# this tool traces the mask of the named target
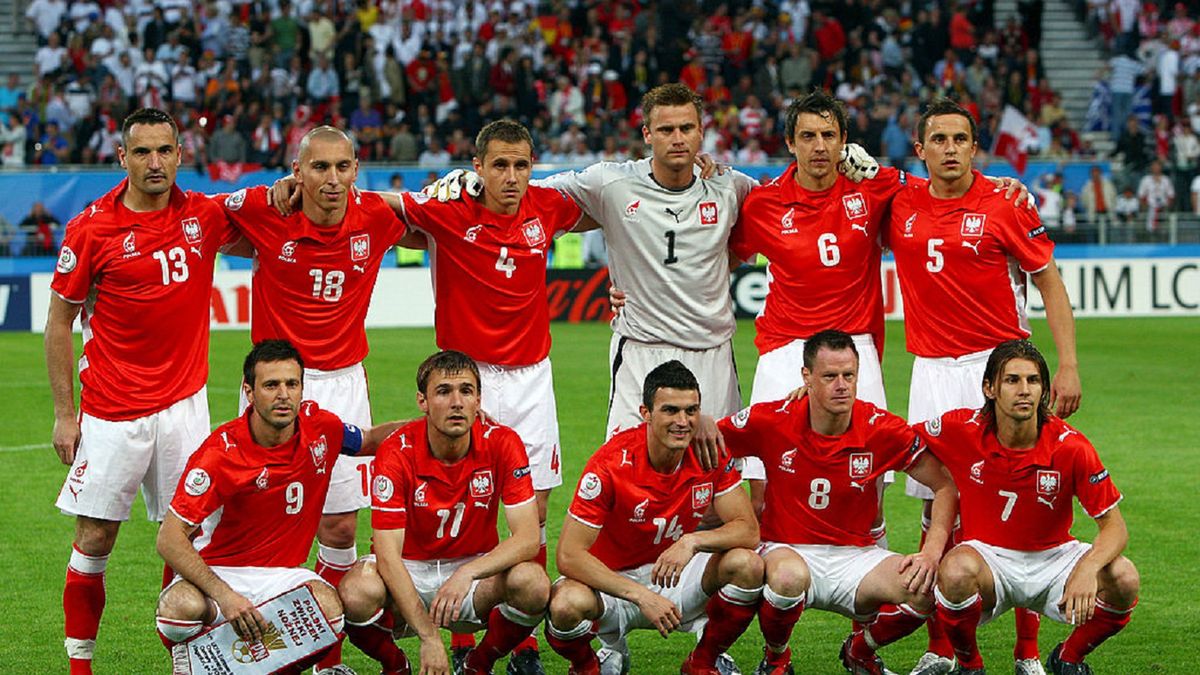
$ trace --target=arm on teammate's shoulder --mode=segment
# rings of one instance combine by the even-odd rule
[[[637,603],[641,594],[650,592],[647,588],[615,572],[592,554],[589,549],[599,536],[599,529],[591,527],[580,522],[568,513],[564,520],[557,547],[556,556],[557,568],[562,575],[580,582],[596,590]]]
[[[361,436],[361,442],[356,452],[345,452],[341,453],[357,457],[374,456],[382,442],[398,429],[412,420],[399,420],[379,424],[369,428],[359,429]]]
[[[73,325],[82,308],[82,304],[71,303],[51,291],[49,308],[44,335],[44,348],[55,415],[53,435],[53,445],[61,461],[68,465],[72,464],[80,438],[80,431],[74,399],[74,367],[75,363]]]
[[[372,539],[373,546],[376,556],[376,568],[385,585],[389,596],[407,625],[415,632],[422,642],[436,640],[440,645],[440,636],[413,583],[410,575],[402,560],[405,533],[403,529],[384,530],[374,529]]]
[[[1009,177],[995,177],[984,175],[984,178],[994,184],[996,193],[1003,190],[1003,198],[1007,201],[1011,201],[1015,209],[1023,205],[1026,209],[1036,211],[1037,206],[1035,198],[1025,185],[1017,179]]]
[[[709,530],[698,531],[683,536],[691,537],[697,551],[724,551],[736,548],[753,548],[758,545],[760,534],[759,525],[748,495],[739,483],[732,488],[714,497],[713,506],[716,514],[723,523],[720,527]]]
[[[242,236],[232,242],[221,247],[219,252],[224,255],[245,258],[252,258],[256,250],[253,244],[246,237]]]
[[[935,562],[939,561],[952,532],[955,517],[958,511],[958,491],[948,470],[930,451],[924,451],[905,471],[908,475],[930,488],[934,494],[931,517],[931,522],[922,550]]]
[[[1082,389],[1078,368],[1074,317],[1068,294],[1055,260],[1051,258],[1045,268],[1030,275],[1042,296],[1047,321],[1056,349],[1058,365],[1051,382],[1051,404],[1059,417],[1066,418],[1078,409],[1081,401]]]

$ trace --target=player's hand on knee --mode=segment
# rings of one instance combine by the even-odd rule
[[[708,179],[714,176],[723,175],[729,171],[729,166],[721,164],[714,160],[709,153],[698,153],[695,157],[694,162],[701,169],[700,176],[703,179]]]
[[[222,613],[241,639],[259,641],[268,628],[268,624],[257,609],[249,599],[231,590],[228,594],[216,600]]]
[[[878,162],[860,145],[853,143],[848,143],[843,146],[839,163],[837,164],[838,171],[854,182],[858,183],[865,179],[872,179],[877,175],[879,168]]]
[[[662,636],[666,637],[680,625],[682,617],[678,608],[673,602],[658,594],[646,589],[642,597],[638,598],[637,605],[642,613]]]
[[[431,618],[435,625],[446,627],[459,619],[463,600],[467,597],[473,580],[469,574],[463,573],[463,568],[459,568],[441,587],[436,594],[430,606]]]
[[[703,469],[709,471],[719,467],[721,457],[725,450],[725,441],[717,426],[716,422],[710,415],[700,414],[693,440],[692,448]]]
[[[609,293],[610,308],[614,314],[619,314],[622,308],[625,306],[627,297],[624,291],[621,290],[614,286],[610,286]]]
[[[696,550],[692,538],[688,535],[684,535],[660,555],[656,561],[651,573],[651,582],[665,588],[671,588],[677,585],[683,570],[695,554]]]
[[[73,464],[81,436],[80,425],[74,417],[60,419],[56,418],[53,429],[53,446],[62,463],[69,466]]]
[[[1062,600],[1057,604],[1070,624],[1078,626],[1091,619],[1095,611],[1098,588],[1097,571],[1085,564],[1077,564],[1069,576],[1064,586]]]
[[[938,562],[923,552],[918,552],[904,557],[898,569],[902,582],[907,591],[914,594],[925,595],[931,592],[933,584],[936,580],[936,574]]]
[[[1061,418],[1067,418],[1079,409],[1081,398],[1081,384],[1077,369],[1060,368],[1052,378],[1051,389],[1051,405],[1057,415]]]
[[[267,197],[268,205],[274,207],[280,214],[287,216],[298,208],[301,198],[301,194],[298,182],[294,176],[288,175],[275,181],[267,191]]]
[[[428,639],[421,639],[419,652],[420,666],[419,674],[424,675],[449,675],[450,664],[447,657],[445,648],[436,632],[434,638]]]

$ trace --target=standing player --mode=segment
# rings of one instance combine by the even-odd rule
[[[644,383],[642,425],[620,432],[592,455],[585,468],[558,543],[557,564],[564,577],[552,588],[548,639],[553,648],[571,663],[571,673],[596,674],[601,666],[589,643],[597,632],[610,645],[635,628],[656,629],[664,636],[707,615],[708,623],[699,644],[683,664],[682,673],[716,674],[716,659],[742,634],[756,613],[762,589],[762,562],[750,549],[758,542],[758,527],[732,460],[726,453],[719,468],[705,471],[690,448],[701,407],[699,386],[693,374],[678,361],[670,361],[651,370]],[[714,529],[697,531],[700,521],[711,505],[724,524]]]
[[[251,340],[286,338],[300,351],[306,365],[304,399],[314,401],[346,421],[366,428],[372,424],[366,376],[362,363],[368,352],[365,319],[383,256],[404,235],[406,228],[389,204],[377,194],[359,192],[354,186],[358,169],[352,141],[340,130],[326,125],[310,130],[301,141],[291,169],[302,195],[301,210],[283,217],[267,203],[267,187],[236,191],[224,200],[225,211],[256,251],[252,290]],[[334,587],[357,559],[355,540],[357,510],[369,506],[370,458],[338,457],[317,536],[319,549],[316,571]],[[320,666],[328,668],[340,662],[340,650],[334,650]]]
[[[210,432],[206,390],[210,304],[214,261],[219,248],[233,237],[220,207],[203,196],[174,187],[181,152],[174,120],[159,109],[140,109],[125,118],[118,158],[129,177],[69,222],[54,278],[45,334],[45,352],[55,411],[53,444],[62,463],[72,466],[55,505],[76,518],[76,530],[63,593],[66,645],[72,674],[89,673],[105,599],[105,569],[122,521],[127,520],[140,483],[149,519],[161,521],[188,457]],[[82,313],[84,353],[80,361],[81,400],[78,414],[73,399],[73,321]]]
[[[251,402],[242,416],[217,428],[191,457],[158,535],[158,552],[177,575],[160,596],[156,621],[164,641],[178,644],[198,634],[204,627],[227,620],[244,640],[260,640],[268,626],[255,606],[301,585],[308,586],[341,641],[342,609],[335,588],[303,566],[311,548],[331,478],[329,450],[347,454],[370,453],[399,423],[390,423],[365,431],[308,401],[301,402],[305,366],[299,352],[285,340],[269,340],[257,343],[244,360],[242,391]],[[299,665],[286,672],[300,673]]]
[[[933,608],[932,587],[935,572],[951,530],[956,502],[954,486],[941,464],[929,454],[917,434],[902,419],[869,402],[856,400],[859,358],[855,339],[843,331],[825,330],[810,336],[804,347],[802,376],[808,392],[802,399],[759,403],[717,423],[733,456],[757,456],[763,460],[770,485],[761,518],[766,582],[758,618],[766,643],[758,674],[792,673],[788,644],[793,627],[806,606],[835,612],[869,624],[849,637],[842,649],[842,662],[851,673],[877,674],[884,672],[876,650],[913,632],[923,624]],[[905,557],[877,546],[871,530],[881,502],[875,483],[888,470],[903,470],[935,488],[934,522],[920,552]]]
[[[392,641],[392,631],[410,630],[421,637],[421,672],[444,673],[447,669],[446,656],[436,626],[454,627],[472,632],[486,626],[487,632],[481,643],[468,654],[460,673],[491,673],[493,664],[528,637],[544,616],[549,592],[549,579],[540,565],[530,562],[538,550],[538,523],[529,463],[521,440],[511,429],[480,420],[480,374],[474,362],[462,352],[444,351],[427,358],[417,371],[417,402],[425,416],[397,430],[380,448],[373,484],[373,553],[355,566],[340,587],[352,642],[383,664],[385,673],[409,673],[408,660]],[[512,535],[501,543],[497,535],[497,516],[501,503]],[[403,620],[393,625],[393,615]]]
[[[1002,341],[1031,335],[1025,309],[1026,273],[1040,290],[1059,359],[1058,371],[1049,389],[1059,415],[1066,418],[1078,408],[1080,397],[1072,308],[1053,256],[1053,245],[1034,211],[1016,207],[993,193],[992,185],[971,167],[977,147],[975,122],[966,110],[945,98],[931,104],[918,122],[916,151],[929,169],[929,183],[912,182],[895,197],[885,237],[894,254],[904,303],[907,348],[914,356],[908,413],[911,423],[926,421],[954,408],[982,406],[980,383],[989,352]],[[1019,673],[1041,673],[1037,644],[1037,614],[1018,612],[1015,657]],[[929,675],[948,672],[953,654],[933,622],[929,651],[912,675]],[[905,492],[926,500],[923,525],[928,518],[930,493],[910,477]]]
[[[1129,540],[1126,525],[1118,507],[1121,497],[1090,441],[1051,412],[1048,366],[1035,345],[1021,339],[1003,342],[990,353],[982,379],[983,407],[977,410],[959,409],[927,421],[922,432],[932,452],[943,458],[961,491],[962,543],[945,556],[938,574],[936,611],[946,629],[964,674],[985,672],[976,641],[976,627],[999,616],[1010,607],[1024,607],[1076,627],[1051,653],[1046,666],[1057,675],[1092,673],[1083,659],[1101,643],[1124,628],[1137,601],[1140,582],[1135,566],[1120,554]],[[1069,534],[1073,521],[1073,495],[1100,528],[1092,545],[1078,541]]]

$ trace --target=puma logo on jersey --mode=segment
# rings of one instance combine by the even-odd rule
[[[1068,428],[1061,433],[1058,437],[1058,441],[1061,443],[1068,437],[1076,432],[1072,429]]]
[[[353,270],[354,270],[362,274],[365,274],[365,267],[363,266],[358,265],[354,264],[356,265],[352,265]]]
[[[200,258],[203,258],[203,254],[202,250],[198,247],[193,246],[189,249]]]
[[[977,256],[979,253],[979,248],[980,241],[969,242],[964,240],[961,245],[974,251]]]
[[[401,434],[399,438],[400,442],[400,450],[403,450],[412,448],[411,444],[408,441],[406,434]]]
[[[850,486],[860,491],[866,491],[866,485],[852,480],[850,482]]]
[[[1052,509],[1054,508],[1055,498],[1047,499],[1040,496],[1037,498],[1037,502],[1041,503]]]
[[[484,502],[476,501],[473,502],[475,507],[482,508],[486,509],[490,507],[490,500]]]
[[[623,466],[628,465],[632,466],[633,462],[629,458],[627,449],[622,449],[622,458],[621,462],[619,466]]]
[[[875,421],[880,418],[885,416],[885,412],[881,411],[875,411],[870,417],[868,421],[868,425],[874,425]]]
[[[869,233],[867,227],[865,223],[851,223],[852,230],[857,230],[861,231],[864,235],[869,237]]]
[[[89,217],[94,216],[98,213],[103,212],[103,210],[99,208],[98,204],[93,203],[90,207]]]

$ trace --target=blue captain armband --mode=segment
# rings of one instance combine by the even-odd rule
[[[361,451],[363,443],[363,432],[359,427],[349,424],[343,424],[344,432],[340,454],[350,456],[355,456]]]

